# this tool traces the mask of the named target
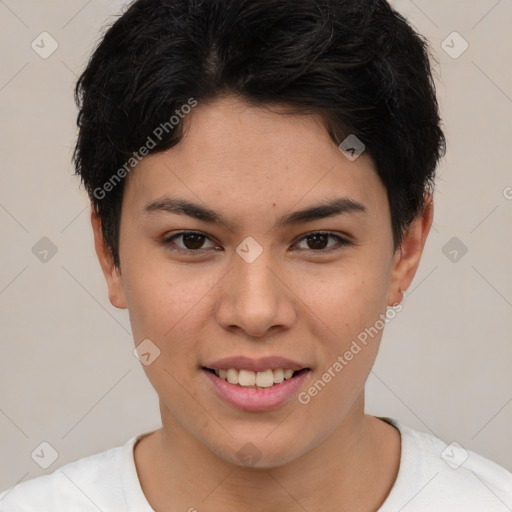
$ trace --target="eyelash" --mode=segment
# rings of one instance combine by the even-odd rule
[[[294,245],[295,245],[308,238],[314,235],[324,235],[338,239],[338,244],[325,249],[316,250],[312,249],[298,249],[301,250],[308,250],[314,253],[327,254],[340,249],[344,247],[354,245],[352,242],[334,233],[326,231],[314,231],[308,233],[299,239]],[[203,236],[207,239],[210,238],[202,232],[194,231],[182,231],[162,240],[162,243],[167,246],[174,245],[174,247],[168,247],[173,251],[183,254],[189,255],[193,253],[201,254],[210,249],[185,249],[175,246],[173,241],[176,238],[182,237],[186,235],[195,234]]]

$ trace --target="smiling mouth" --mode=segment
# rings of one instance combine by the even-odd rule
[[[310,371],[309,367],[298,370],[286,369],[270,369],[258,372],[242,369],[239,370],[234,368],[224,369],[217,369],[202,367],[205,370],[213,374],[220,379],[228,382],[233,385],[240,387],[252,389],[263,389],[278,386],[285,381],[293,379],[306,372]]]

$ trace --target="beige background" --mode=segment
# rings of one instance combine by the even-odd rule
[[[93,248],[85,194],[72,174],[71,156],[76,134],[72,88],[109,17],[118,11],[123,2],[111,0],[0,0],[0,113],[0,225],[2,244],[0,272],[0,316],[2,331],[0,366],[0,489],[51,471],[69,461],[121,444],[133,435],[160,427],[157,399],[134,355],[127,314],[111,307]],[[436,434],[448,443],[456,441],[512,470],[512,338],[512,198],[512,145],[512,73],[510,68],[512,7],[511,0],[397,0],[392,2],[430,41],[437,57],[438,90],[449,150],[440,167],[434,224],[419,271],[405,298],[403,312],[386,328],[379,359],[367,383],[367,411],[373,414],[395,417],[416,429]],[[41,469],[30,456],[43,440],[53,445],[59,456],[47,470]],[[42,31],[50,33],[60,47],[44,60],[30,46]],[[455,30],[469,43],[469,48],[455,60],[440,45]],[[58,252],[44,264],[32,253],[32,247],[44,236],[56,245]],[[453,236],[467,247],[469,252],[454,263],[441,251]],[[447,39],[454,51],[460,48],[460,40]]]

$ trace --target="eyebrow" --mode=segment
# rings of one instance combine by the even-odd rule
[[[285,215],[277,220],[276,226],[282,228],[325,218],[336,216],[342,214],[353,214],[358,213],[367,214],[367,209],[362,203],[346,197],[341,197],[330,200],[327,200],[319,204],[310,206]],[[146,213],[150,213],[165,212],[178,215],[184,215],[210,223],[221,223],[232,229],[230,223],[219,213],[207,207],[192,202],[187,200],[165,196],[147,204],[144,209]]]

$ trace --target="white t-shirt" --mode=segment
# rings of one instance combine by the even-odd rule
[[[436,437],[412,429],[391,418],[381,418],[397,427],[401,434],[402,446],[398,476],[384,504],[377,512],[512,512],[512,473],[493,462],[456,444],[448,445]],[[52,473],[23,482],[0,494],[0,512],[6,512],[119,512],[154,512],[145,497],[138,478],[132,449],[137,441],[144,433],[127,441],[124,445],[68,463]]]

